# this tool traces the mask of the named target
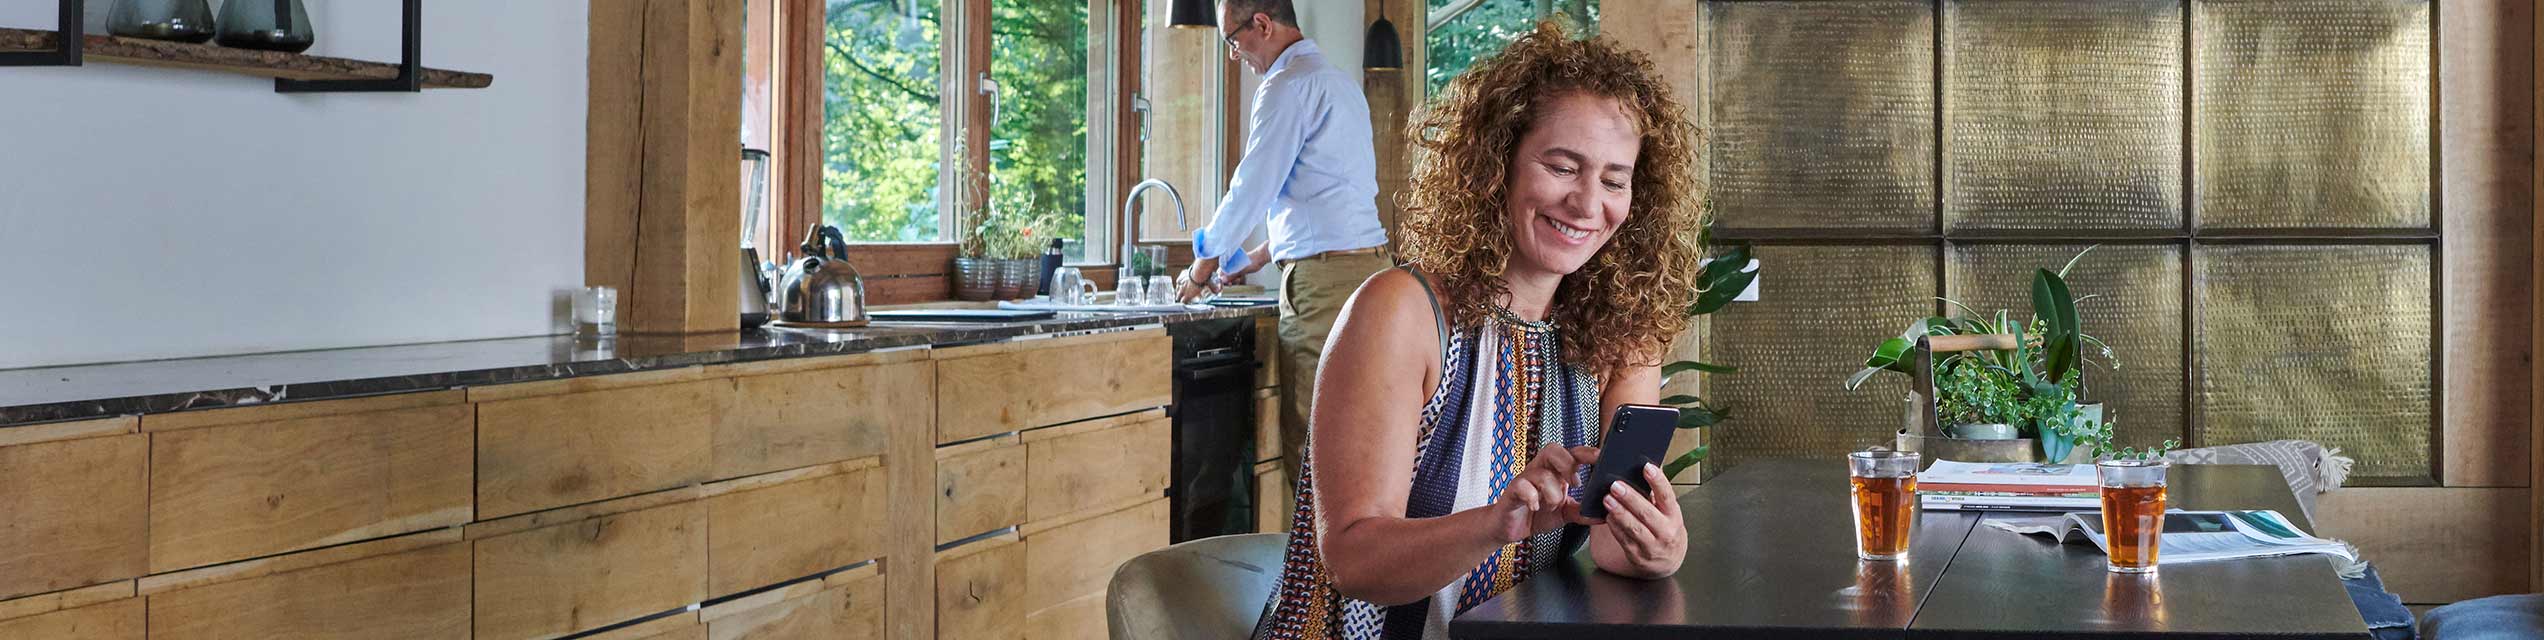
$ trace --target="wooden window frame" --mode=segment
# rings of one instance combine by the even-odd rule
[[[1124,232],[1110,206],[1137,181],[1142,149],[1137,139],[1139,115],[1127,107],[1140,87],[1139,0],[1089,0],[1089,64],[1087,225],[1090,262],[1081,265],[1101,286],[1110,287],[1120,258],[1114,248]],[[774,261],[792,253],[794,233],[821,221],[821,167],[819,150],[823,120],[823,30],[826,0],[775,0],[780,3],[776,141],[772,154],[775,199],[771,235],[777,239],[763,258]],[[991,106],[989,97],[978,90],[978,78],[990,68],[990,0],[944,0],[944,14],[960,18],[960,28],[948,29],[940,44],[940,88],[963,99],[945,101],[939,148],[945,162],[965,162],[978,190],[986,190]],[[870,303],[905,304],[951,300],[952,264],[962,231],[952,220],[966,203],[954,202],[941,225],[947,239],[933,242],[857,243],[849,258],[868,280]],[[958,195],[966,192],[940,176],[939,193]],[[965,151],[963,159],[951,156],[957,147]]]

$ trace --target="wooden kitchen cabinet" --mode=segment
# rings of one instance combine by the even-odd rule
[[[1172,342],[1161,328],[1042,340],[1029,340],[937,350],[937,444],[946,444],[1020,430],[1125,413],[1168,405],[1172,395]]]
[[[1012,435],[939,448],[937,452],[935,534],[935,544],[948,544],[964,538],[1022,524],[1027,518],[1027,449],[1019,437]]]
[[[891,429],[930,429],[935,414],[933,365],[924,349],[891,353],[747,363],[709,368],[708,377],[731,377],[735,387],[732,413],[713,423],[713,478],[723,479],[849,460],[883,454]]]
[[[700,616],[706,619],[707,640],[854,640],[883,637],[885,615],[884,578],[870,567],[841,573],[709,608]]]
[[[552,381],[469,389],[471,401],[478,401],[476,518],[483,520],[692,484],[710,478],[713,424],[729,412],[734,383],[724,379],[696,379],[701,373],[695,369]],[[654,385],[655,373],[673,374],[658,377],[687,380]],[[615,385],[608,378],[632,378]]]
[[[1255,359],[1258,364],[1255,383],[1256,388],[1275,388],[1279,385],[1281,365],[1276,317],[1258,317],[1255,321]]]
[[[0,513],[7,514],[7,524],[0,524],[0,600],[139,577],[145,571],[146,553],[148,446],[144,434],[126,434],[0,447]]]
[[[1163,410],[1152,410],[1123,416],[1023,432],[1027,458],[1027,521],[1041,521],[1149,497],[1160,497],[1170,481],[1172,448],[1171,423]]]
[[[475,540],[474,636],[480,640],[545,637],[596,628],[700,602],[707,597],[708,511],[702,502],[692,500]]]
[[[143,640],[146,623],[145,601],[141,598],[127,598],[115,601],[21,617],[0,619],[0,638],[75,638],[85,640]]]
[[[935,561],[935,637],[943,639],[975,639],[988,640],[1020,638],[1027,612],[1026,603],[1027,547],[1011,535],[967,543],[939,553]]]
[[[1285,457],[1284,441],[1280,428],[1280,404],[1282,400],[1277,389],[1258,389],[1255,396],[1255,444],[1256,452],[1254,456],[1256,462],[1279,460]]]
[[[1169,505],[1163,498],[1040,531],[1024,533],[1026,556],[1023,612],[1028,616],[1064,606],[1089,594],[1103,595],[1115,570],[1124,562],[1140,554],[1169,545]],[[1080,629],[1078,637],[1103,637],[1105,628]]]
[[[363,413],[352,413],[161,432],[150,435],[149,570],[157,573],[467,523],[473,514],[474,407],[454,402],[443,405]]]
[[[882,468],[867,467],[713,495],[705,499],[707,514],[709,596],[721,597],[835,569],[879,557],[884,553],[885,477]]]
[[[447,544],[280,573],[172,590],[148,596],[149,636],[155,640],[185,640],[223,638],[470,638],[472,565],[467,543]]]
[[[1295,508],[1296,488],[1285,467],[1278,459],[1257,464],[1255,468],[1257,493],[1256,501],[1257,533],[1285,533],[1289,531]]]

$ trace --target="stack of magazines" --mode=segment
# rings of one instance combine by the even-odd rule
[[[1960,510],[2086,511],[2100,509],[2099,490],[2094,466],[2089,464],[1989,463],[1938,461],[1917,477],[1921,505],[1927,509]]]
[[[2226,559],[2304,554],[2326,554],[2355,562],[2356,552],[2344,543],[2305,534],[2281,514],[2267,510],[2238,511],[2168,511],[2159,541],[2157,563],[2161,565]],[[2091,543],[2107,553],[2109,548],[2098,514],[2069,514],[2061,516],[1985,520],[1988,526],[2017,533],[2052,536],[2069,544]]]

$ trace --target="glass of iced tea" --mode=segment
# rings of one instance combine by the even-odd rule
[[[1921,459],[1918,453],[1876,449],[1849,454],[1850,481],[1854,510],[1857,555],[1864,560],[1897,560],[1905,557],[1910,545],[1910,537],[1917,515],[1916,475]]]
[[[2169,464],[2162,460],[2111,459],[2097,463],[2102,511],[2102,523],[2108,544],[2108,570],[2120,573],[2145,573],[2154,571],[2158,562],[2159,540],[2167,507],[2166,471]]]

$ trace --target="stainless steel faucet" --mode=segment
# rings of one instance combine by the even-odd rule
[[[1121,258],[1127,266],[1131,254],[1135,251],[1140,232],[1138,202],[1141,195],[1151,189],[1163,189],[1175,207],[1176,218],[1179,228],[1188,228],[1185,206],[1176,189],[1169,183],[1161,179],[1151,178],[1138,183],[1127,192],[1123,205],[1123,237]]]

